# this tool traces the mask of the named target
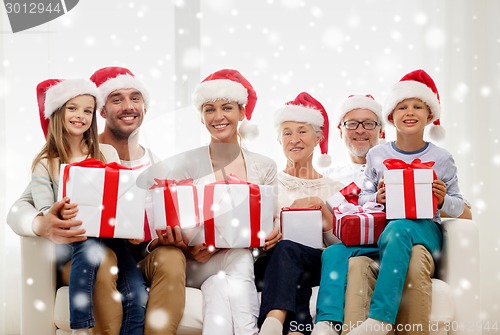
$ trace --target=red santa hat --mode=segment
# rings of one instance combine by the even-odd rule
[[[245,119],[242,123],[239,129],[240,134],[244,139],[249,139],[258,135],[258,131],[257,126],[248,122],[251,118],[257,99],[256,93],[249,81],[242,76],[237,70],[229,69],[222,69],[210,75],[206,78],[195,88],[192,99],[194,105],[200,112],[204,103],[209,102],[213,102],[219,100],[224,100],[233,101],[245,106]]]
[[[292,101],[288,102],[282,107],[275,112],[274,120],[275,126],[280,126],[283,122],[290,121],[301,122],[306,123],[320,127],[323,132],[323,138],[319,144],[322,155],[318,160],[319,167],[328,167],[331,163],[331,158],[328,154],[329,122],[327,113],[322,104],[306,92],[302,92]]]
[[[107,67],[97,70],[90,78],[90,80],[95,83],[102,95],[104,100],[105,101],[110,93],[119,89],[136,89],[142,94],[145,107],[148,108],[149,102],[149,94],[144,86],[129,69],[121,67]]]
[[[103,103],[100,92],[92,81],[85,79],[48,79],[38,84],[36,89],[41,126],[45,136],[47,135],[50,116],[60,108],[68,101],[73,98],[80,95],[92,95],[96,100],[96,110],[98,110],[102,107]]]
[[[347,113],[355,109],[366,109],[371,111],[377,116],[378,120],[382,125],[382,129],[381,138],[385,138],[385,134],[383,130],[384,120],[382,113],[382,108],[381,104],[376,101],[372,95],[369,94],[365,95],[351,95],[341,104],[340,108],[340,112],[337,116],[336,121],[339,128],[340,128],[341,124]]]
[[[441,110],[439,93],[433,79],[423,70],[419,69],[406,74],[398,83],[394,85],[390,92],[386,102],[383,108],[384,120],[388,121],[389,116],[392,114],[397,104],[406,99],[413,98],[417,98],[424,102],[429,107],[432,118],[428,123],[434,123],[430,130],[430,135],[432,139],[437,140],[444,138],[445,134],[445,130],[440,124],[440,114]]]

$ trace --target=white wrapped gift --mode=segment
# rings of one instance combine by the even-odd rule
[[[387,219],[397,219],[401,218],[416,219],[432,219],[436,213],[437,209],[437,197],[434,196],[432,190],[432,184],[435,178],[435,171],[431,168],[414,168],[409,164],[407,169],[391,169],[384,172],[384,180],[386,196],[386,213]]]
[[[281,231],[284,240],[289,240],[314,248],[323,248],[323,243],[322,214],[321,210],[317,210],[306,208],[290,208],[286,207],[281,210]]]
[[[258,185],[241,181],[232,175],[228,175],[226,181],[203,185],[197,185],[200,214],[200,226],[188,229],[183,229],[183,234],[189,245],[193,246],[201,243],[218,248],[235,248],[258,247],[265,243],[265,239],[273,229],[274,209],[273,187],[268,185]]]
[[[156,184],[151,188],[151,192],[153,201],[153,213],[154,227],[157,229],[166,229],[167,225],[173,228],[178,225],[183,229],[187,229],[196,227],[200,225],[200,218],[197,188],[193,183],[193,179],[182,180],[178,181],[174,180],[162,180],[156,179]]]
[[[140,172],[128,168],[115,163],[106,164],[94,159],[88,159],[81,162],[61,166],[58,198],[62,199],[65,195],[69,197],[71,202],[78,204],[78,212],[75,219],[82,221],[82,225],[73,229],[82,228],[86,230],[85,236],[109,238],[144,239],[144,223],[146,190],[136,186],[136,180]]]

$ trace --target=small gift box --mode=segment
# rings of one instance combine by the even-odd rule
[[[333,209],[344,203],[350,203],[354,205],[358,205],[358,199],[361,189],[353,182],[352,182],[331,196],[326,200],[327,208],[333,212]]]
[[[105,164],[97,159],[88,159],[77,163],[69,164],[63,164],[60,171],[59,192],[59,200],[68,195],[72,203],[78,204],[78,212],[76,218],[82,221],[82,226],[86,231],[86,236],[110,238],[144,239],[145,204],[146,190],[136,186],[136,180],[140,172],[131,169],[116,163]]]
[[[334,209],[335,223],[333,228],[333,232],[346,246],[367,245],[377,243],[379,237],[387,224],[386,215],[383,211],[384,207],[383,205],[371,202],[369,202],[362,206],[358,206],[348,203],[344,203]]]
[[[189,229],[200,225],[200,218],[197,187],[193,184],[193,179],[182,180],[178,181],[174,180],[165,180],[155,179],[155,184],[150,188],[152,196],[153,206],[153,213],[154,227],[157,229],[165,229],[168,225],[172,228],[179,226],[183,229]]]
[[[201,243],[218,248],[252,248],[261,246],[265,243],[265,239],[273,229],[274,209],[273,187],[268,185],[258,185],[239,180],[235,175],[228,175],[227,180],[209,184],[202,186],[197,184],[200,208],[201,226],[182,232],[188,241],[188,245],[196,245]]]
[[[397,219],[401,218],[414,219],[431,219],[436,215],[438,198],[432,193],[432,183],[437,178],[435,172],[432,168],[435,162],[421,162],[420,159],[416,159],[409,164],[399,159],[386,159],[383,164],[389,169],[384,174],[384,180],[386,195],[386,209],[387,219]]]
[[[322,214],[321,210],[316,210],[308,208],[290,208],[286,207],[281,210],[280,216],[282,236],[284,240],[290,240],[310,247],[319,249],[323,247],[322,224]]]

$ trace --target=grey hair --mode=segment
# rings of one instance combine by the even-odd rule
[[[319,126],[314,124],[308,123],[304,123],[311,126],[318,137],[318,141],[321,142],[324,138],[324,134],[323,129]],[[280,144],[281,142],[281,125],[283,124],[279,124],[275,126],[275,127],[277,135],[277,140]]]

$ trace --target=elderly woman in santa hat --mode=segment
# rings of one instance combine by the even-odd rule
[[[325,205],[325,199],[342,188],[341,183],[320,175],[313,165],[313,153],[318,144],[321,150],[320,165],[328,165],[330,159],[327,155],[329,126],[327,113],[321,103],[307,93],[303,92],[275,112],[275,123],[278,133],[278,138],[287,160],[286,166],[278,174],[278,208],[287,207],[321,209],[322,215],[323,242],[326,246],[339,242],[332,232],[333,219],[332,214]],[[312,320],[309,309],[312,287],[319,285],[322,249],[318,249],[288,240],[282,240],[263,257],[256,261],[257,286],[262,286],[262,299],[259,316],[260,334],[271,335],[269,334],[296,333],[309,334],[312,329]],[[263,278],[259,278],[261,272],[263,272]]]
[[[257,98],[256,94],[251,84],[236,70],[224,69],[210,75],[199,84],[193,93],[193,104],[199,112],[201,120],[210,136],[210,144],[184,153],[153,166],[147,172],[147,178],[150,182],[155,178],[166,178],[179,180],[193,178],[195,184],[203,184],[226,180],[229,174],[235,175],[241,180],[261,185],[276,185],[276,163],[269,158],[245,149],[241,144],[241,140],[255,134],[255,126],[249,123]],[[252,335],[257,334],[258,297],[254,281],[253,257],[249,249],[215,249],[204,244],[184,248],[188,257],[186,268],[187,287],[201,288],[204,297],[203,316],[203,334]],[[272,248],[281,236],[276,229],[269,235],[263,248],[268,249]]]

